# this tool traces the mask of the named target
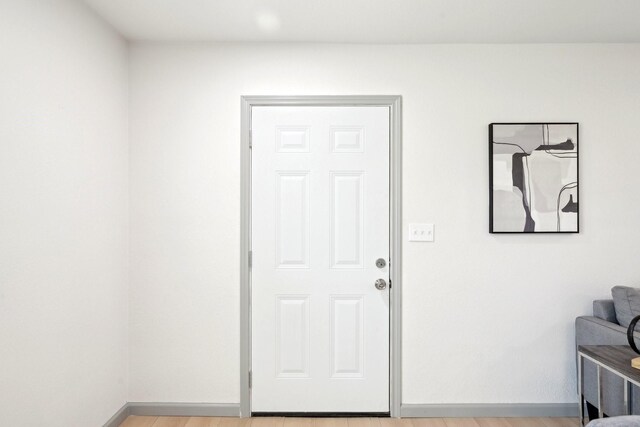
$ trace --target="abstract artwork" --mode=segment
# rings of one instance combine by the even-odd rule
[[[578,168],[578,123],[491,123],[489,128],[490,208],[490,233],[577,233],[579,229]]]

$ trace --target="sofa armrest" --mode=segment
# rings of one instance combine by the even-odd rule
[[[616,323],[611,322],[592,316],[577,317],[575,322],[576,340],[576,345],[628,345],[626,333],[626,329]],[[640,338],[640,333],[635,333],[636,337]]]
[[[606,300],[593,300],[593,316],[604,320],[610,322],[618,324],[613,299],[608,299]]]

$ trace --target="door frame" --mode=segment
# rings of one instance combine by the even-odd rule
[[[251,390],[250,386],[251,354],[251,270],[250,265],[251,231],[251,107],[266,106],[381,106],[390,108],[389,122],[390,126],[389,178],[390,226],[390,327],[389,360],[390,366],[389,379],[390,417],[400,417],[401,395],[401,368],[402,276],[402,100],[400,95],[354,95],[350,96],[241,96],[241,222],[240,267],[240,417],[251,417]]]

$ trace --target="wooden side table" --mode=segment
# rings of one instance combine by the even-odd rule
[[[596,365],[597,373],[597,402],[599,417],[602,418],[603,414],[602,377],[602,368],[614,374],[623,379],[624,383],[623,396],[625,410],[627,415],[631,415],[631,409],[630,390],[632,385],[640,386],[640,370],[631,367],[631,359],[639,356],[628,346],[596,345],[578,346],[578,394],[580,423],[584,426],[584,398],[583,391],[584,369],[584,360],[586,359],[592,362]]]

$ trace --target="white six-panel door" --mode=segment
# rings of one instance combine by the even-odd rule
[[[253,412],[387,412],[389,408],[389,286],[381,290],[374,287],[377,279],[389,280],[389,107],[253,107],[252,112],[252,228],[251,310],[252,322],[252,383],[251,396]],[[388,264],[384,267],[375,265],[379,257]]]

